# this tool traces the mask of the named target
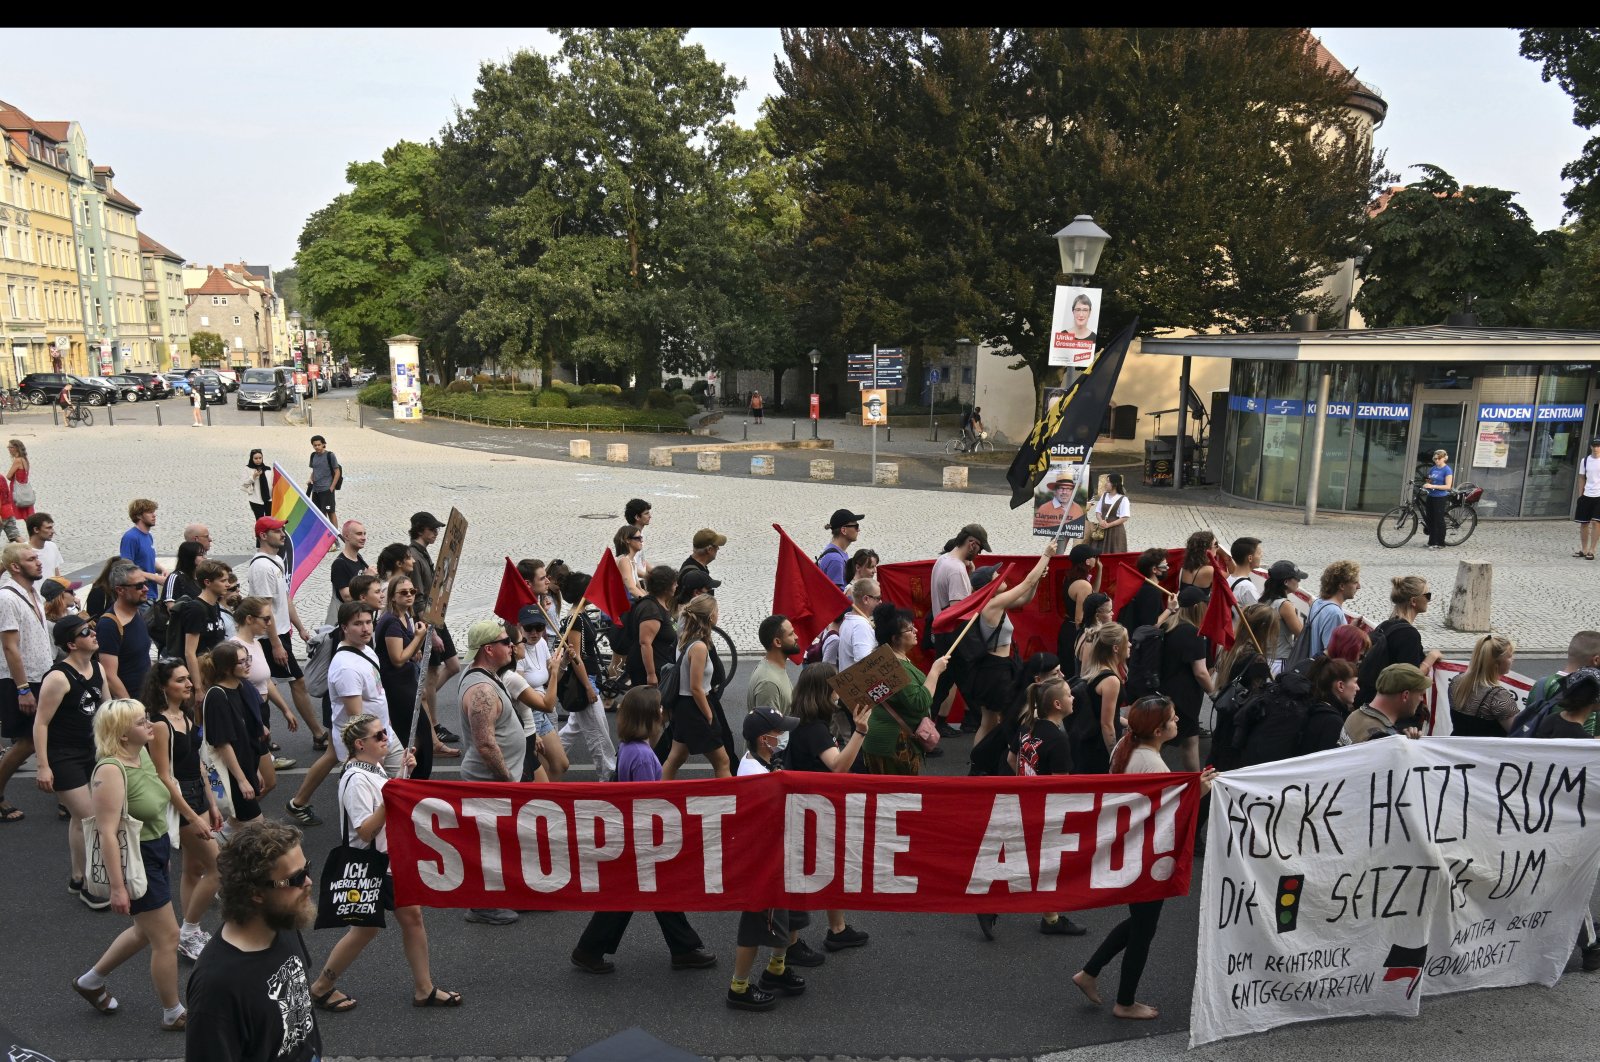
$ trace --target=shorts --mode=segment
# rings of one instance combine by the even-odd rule
[[[229,778],[230,794],[234,810],[234,819],[239,822],[246,822],[261,818],[262,812],[258,800],[243,798],[239,789],[237,781],[230,774]],[[252,785],[259,794],[259,779]]]
[[[442,624],[433,629],[439,636],[443,645],[443,650],[430,652],[429,663],[430,668],[442,665],[446,659],[457,657],[458,653],[448,628]]]
[[[311,497],[314,505],[325,514],[331,517],[336,510],[336,493],[332,490],[312,490]]]
[[[14,741],[26,740],[31,741],[33,732],[34,714],[21,711],[18,705],[18,698],[15,683],[9,678],[0,678],[0,736]]]
[[[94,768],[95,756],[93,751],[81,751],[75,750],[52,751],[49,756],[49,764],[54,776],[53,786],[57,794],[87,786]]]
[[[169,837],[165,833],[153,840],[140,840],[139,847],[148,884],[144,895],[130,902],[130,913],[135,915],[159,909],[171,905],[171,895],[169,871],[171,849]]]
[[[532,714],[535,728],[535,737],[541,737],[558,732],[557,728],[551,715],[540,710],[533,710]]]
[[[740,947],[757,947],[788,948],[791,933],[806,928],[810,923],[809,912],[781,909],[768,909],[763,911],[741,912],[738,925],[736,943]]]
[[[1015,675],[1014,667],[1015,655],[1003,657],[992,654],[988,654],[972,665],[968,687],[971,691],[963,690],[963,696],[968,698],[968,708],[980,707],[986,712],[1003,713],[1014,697]]]
[[[1180,706],[1175,704],[1174,710],[1178,727],[1176,737],[1177,741],[1187,738],[1197,738],[1200,732],[1199,711],[1199,705],[1189,706]]]
[[[671,716],[673,741],[684,745],[690,754],[705,754],[723,746],[722,738],[714,721],[706,719],[693,698],[689,696],[680,696],[674,704]]]
[[[1577,500],[1574,517],[1575,521],[1580,524],[1585,524],[1589,522],[1600,520],[1600,497],[1590,497],[1582,494]]]
[[[286,664],[282,665],[278,664],[274,655],[275,648],[269,638],[260,638],[260,643],[268,661],[271,678],[297,680],[302,678],[303,674],[295,655],[291,640],[291,632],[283,632],[277,636],[286,655]]]
[[[179,789],[186,803],[193,812],[203,818],[209,817],[210,807],[207,799],[205,783],[200,779],[178,779]]]

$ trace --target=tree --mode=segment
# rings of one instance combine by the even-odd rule
[[[1516,193],[1489,187],[1460,185],[1450,174],[1432,165],[1419,165],[1425,178],[1392,194],[1368,224],[1366,239],[1373,249],[1366,257],[1363,283],[1354,305],[1373,328],[1439,324],[1451,313],[1474,313],[1483,325],[1527,324],[1525,301],[1549,256],[1525,209],[1513,201]]]
[[[273,275],[274,284],[283,304],[284,314],[302,310],[302,301],[300,297],[298,267],[276,270]]]
[[[786,30],[771,116],[783,153],[801,161],[805,219],[798,253],[810,297],[801,332],[830,329],[843,344],[897,341],[945,343],[961,335],[977,335],[1032,372],[1037,388],[1057,376],[1046,360],[1058,264],[1049,236],[1077,213],[1090,213],[1114,236],[1095,279],[1106,291],[1102,328],[1139,313],[1147,331],[1174,327],[1232,330],[1282,326],[1293,312],[1323,308],[1316,287],[1350,252],[1367,198],[1371,145],[1346,105],[1353,78],[1318,65],[1303,30],[1262,29]]]
[[[1542,63],[1542,79],[1556,82],[1574,100],[1574,124],[1593,131],[1600,122],[1600,30],[1591,26],[1543,29],[1526,29],[1521,32],[1521,55]],[[1563,167],[1560,176],[1575,183],[1565,198],[1565,204],[1572,213],[1595,215],[1600,204],[1600,135],[1588,140],[1578,158]]]
[[[223,339],[220,334],[208,331],[202,331],[191,334],[189,343],[191,357],[203,360],[216,360],[222,358],[225,347]],[[179,366],[173,365],[174,370],[184,368]]]
[[[1549,255],[1549,263],[1526,301],[1523,314],[1529,323],[1542,327],[1600,330],[1600,224],[1581,219],[1573,227],[1541,234]]]

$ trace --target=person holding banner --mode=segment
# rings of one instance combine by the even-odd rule
[[[909,677],[909,683],[886,701],[873,708],[862,750],[868,773],[888,775],[920,775],[925,756],[924,748],[912,738],[919,721],[931,714],[934,706],[933,694],[949,664],[948,655],[937,656],[925,675],[911,661],[909,655],[917,646],[918,634],[911,613],[887,602],[880,602],[873,611],[872,620],[877,644],[889,646]],[[890,714],[891,707],[899,718]]]
[[[1039,584],[1058,548],[1058,539],[1051,537],[1047,541],[1038,561],[1017,587],[1009,587],[1002,581],[1000,590],[985,603],[968,637],[980,637],[987,651],[974,668],[972,698],[967,710],[981,709],[982,715],[975,742],[980,741],[1000,723],[1002,715],[1012,699],[1017,662],[1012,656],[1014,625],[1006,614],[1009,609],[1026,607],[1033,599]],[[985,568],[974,574],[972,582],[975,593],[999,574],[994,568]]]
[[[1129,916],[1112,930],[1072,980],[1093,1006],[1102,1005],[1096,978],[1115,955],[1123,955],[1113,1016],[1124,1019],[1148,1020],[1160,1017],[1158,1008],[1136,1001],[1136,994],[1159,921],[1164,900],[1129,904]],[[1128,728],[1112,753],[1111,773],[1165,773],[1170,771],[1160,753],[1161,746],[1178,735],[1179,718],[1171,700],[1159,693],[1141,698],[1128,712]],[[1211,767],[1200,773],[1202,800],[1209,792],[1217,772]]]
[[[731,777],[732,771],[723,736],[723,712],[720,695],[727,681],[722,663],[709,634],[720,617],[715,597],[703,596],[687,604],[682,613],[683,624],[674,683],[677,694],[671,714],[673,728],[671,749],[663,767],[663,780],[672,780],[691,754],[704,756],[713,768],[715,777]]]
[[[1143,626],[1156,624],[1165,613],[1176,606],[1176,595],[1170,593],[1158,584],[1168,577],[1169,567],[1166,549],[1151,548],[1142,552],[1136,560],[1135,567],[1142,580],[1138,589],[1117,615],[1117,622],[1131,632]]]

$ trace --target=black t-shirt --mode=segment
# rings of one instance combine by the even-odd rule
[[[1558,712],[1552,712],[1542,720],[1535,734],[1536,738],[1593,740],[1581,724],[1572,722],[1566,719]]]
[[[302,936],[281,931],[267,950],[245,953],[227,942],[220,931],[206,946],[188,982],[187,997],[189,1012],[186,1039],[186,1062],[314,1062],[321,1057],[322,1046],[310,998],[309,958]]]
[[[230,688],[214,685],[207,691],[203,704],[203,715],[206,740],[214,747],[230,744],[246,778],[255,786],[257,781],[257,762],[261,754],[268,750],[269,744],[261,735],[259,722],[247,704],[241,687]]]
[[[331,567],[331,579],[334,598],[338,599],[341,591],[347,588],[354,577],[362,573],[368,566],[366,561],[358,554],[357,560],[353,561],[345,557],[341,551],[333,561]]]
[[[1143,583],[1133,597],[1118,615],[1117,619],[1130,633],[1142,626],[1154,624],[1166,607],[1167,599],[1165,592],[1147,583]]]
[[[664,663],[677,659],[677,632],[667,611],[654,598],[644,598],[636,602],[630,611],[630,620],[633,624],[635,646],[628,659],[628,672],[630,680],[634,685],[642,685],[646,679],[642,648],[638,644],[640,628],[645,621],[655,620],[660,623],[652,644],[654,664],[658,674]]]
[[[822,755],[825,750],[836,747],[827,724],[819,720],[803,722],[790,735],[786,750],[788,769],[794,771],[829,773],[830,769],[822,759]]]
[[[165,738],[170,740],[170,756],[173,775],[177,781],[201,782],[201,766],[199,752],[199,742],[192,723],[187,731],[179,731],[164,717],[158,719],[157,741]]]
[[[1385,645],[1389,663],[1405,663],[1420,667],[1425,657],[1425,653],[1420,633],[1415,626],[1408,622],[1402,620],[1385,629]]]
[[[1193,672],[1192,662],[1206,660],[1208,653],[1208,642],[1193,625],[1187,622],[1179,622],[1163,637],[1162,650],[1161,691],[1171,698],[1177,712],[1197,717],[1205,692]]]
[[[380,676],[387,680],[410,678],[414,680],[417,676],[416,667],[416,657],[398,666],[393,664],[386,639],[392,637],[400,639],[402,649],[409,645],[415,634],[414,624],[408,629],[406,622],[396,615],[386,611],[382,615],[374,635],[372,648],[378,655]],[[418,657],[423,654],[419,650]]]
[[[680,567],[679,576],[681,580],[683,574],[691,570],[698,570],[704,572],[709,575],[709,570],[708,566],[698,560],[691,554],[683,563]]]
[[[198,634],[197,655],[208,652],[226,638],[226,631],[222,621],[220,605],[211,604],[198,597],[184,603],[178,611],[180,619],[180,629],[185,636],[181,646],[187,646],[186,635]]]
[[[1019,775],[1030,776],[1064,775],[1073,773],[1073,764],[1069,741],[1060,726],[1048,720],[1036,718],[1029,736],[1022,740],[1017,754]]]
[[[151,638],[143,616],[138,614],[125,625],[120,625],[113,614],[107,613],[98,619],[96,625],[100,653],[117,656],[119,678],[130,697],[138,698],[141,694],[144,680],[151,666],[150,657]]]

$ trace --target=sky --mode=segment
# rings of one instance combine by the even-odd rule
[[[140,62],[61,62],[63,30],[7,29],[0,97],[40,121],[76,120],[83,126],[95,164],[113,166],[117,188],[141,206],[140,229],[195,264],[237,261],[289,267],[304,220],[344,190],[347,164],[374,159],[397,140],[428,141],[470,100],[481,62],[503,60],[516,49],[554,50],[554,36],[540,29],[71,30],[74,55],[139,57]],[[1499,29],[1316,29],[1330,50],[1367,82],[1380,88],[1390,113],[1375,139],[1395,171],[1420,163],[1439,165],[1463,182],[1513,189],[1540,230],[1563,221],[1561,166],[1576,157],[1589,135],[1572,124],[1571,102],[1557,85],[1541,82],[1538,65],[1519,56],[1517,34]],[[780,35],[777,29],[692,29],[688,38],[748,85],[737,102],[736,121],[749,126],[776,87],[773,70]]]

